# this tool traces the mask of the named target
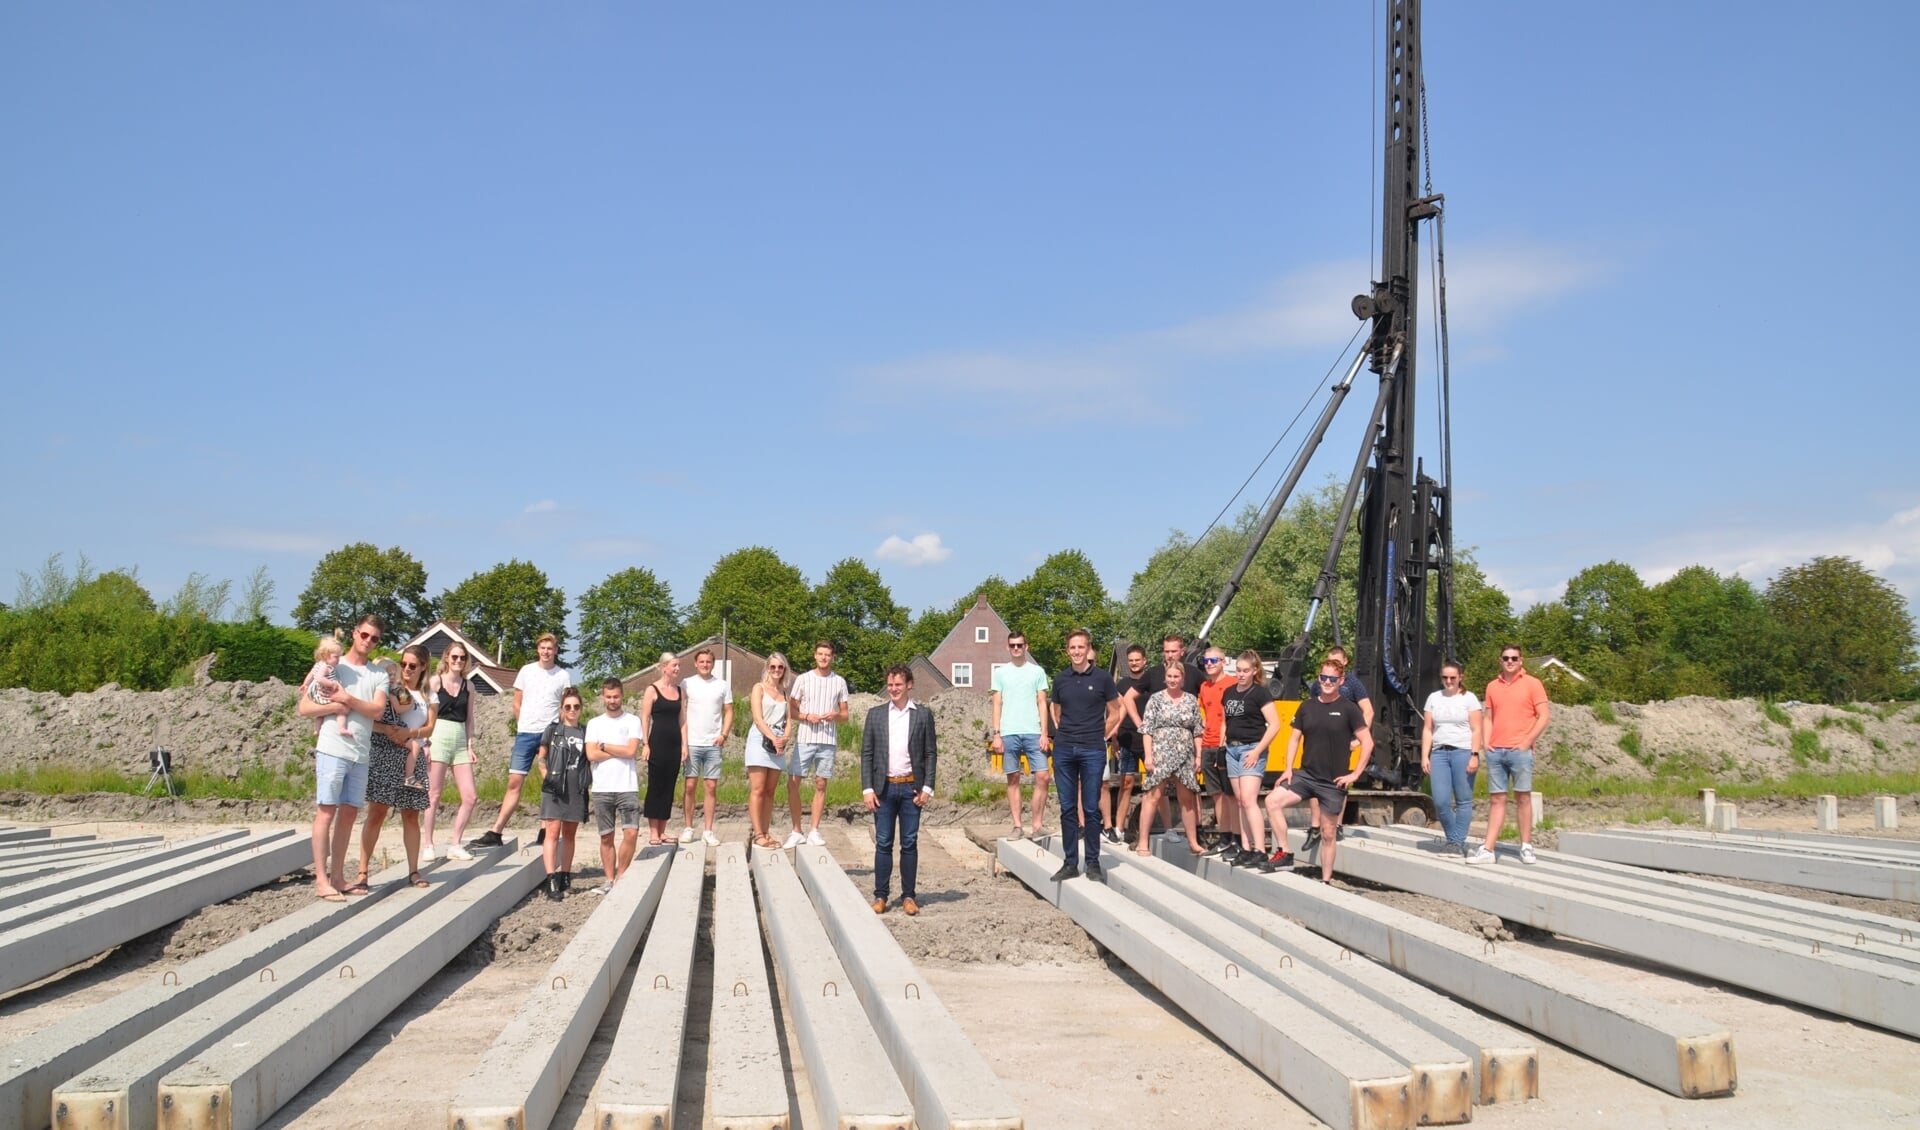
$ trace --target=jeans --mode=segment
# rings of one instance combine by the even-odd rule
[[[1465,844],[1471,823],[1474,774],[1467,769],[1471,752],[1465,749],[1437,745],[1431,748],[1431,788],[1439,820],[1447,841],[1453,844]]]
[[[1062,851],[1065,863],[1078,867],[1081,854],[1080,844],[1084,844],[1084,862],[1088,867],[1099,861],[1102,826],[1099,805],[1106,755],[1103,747],[1095,745],[1056,745],[1053,755],[1055,778],[1061,807]]]
[[[1048,754],[1041,751],[1039,734],[1003,734],[1003,775],[1010,776],[1024,772],[1030,775],[1049,771]],[[1026,756],[1027,769],[1021,769],[1021,754]]]
[[[1531,750],[1500,747],[1491,747],[1482,761],[1489,773],[1490,793],[1522,792],[1532,792],[1532,775],[1534,764],[1534,755]]]
[[[900,866],[901,888],[904,897],[916,898],[917,842],[922,809],[914,803],[916,788],[911,782],[901,783],[887,782],[877,798],[878,806],[875,814],[874,837],[875,841],[874,882],[875,898],[884,901],[889,895],[897,822],[900,847]]]

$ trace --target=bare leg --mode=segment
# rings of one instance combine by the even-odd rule
[[[438,761],[429,763],[428,805],[424,812],[423,837],[430,852],[434,848],[435,824],[448,766]]]
[[[623,875],[630,865],[636,853],[638,844],[638,829],[625,829],[622,834],[617,862],[618,875]]]
[[[1139,854],[1150,854],[1149,842],[1153,825],[1153,812],[1159,801],[1165,784],[1155,786],[1144,795],[1141,806],[1141,817],[1138,833],[1138,842],[1136,850]]]
[[[1328,815],[1323,813],[1319,825],[1321,832],[1319,854],[1322,881],[1331,880],[1334,872],[1338,825],[1340,821],[1338,815]]]
[[[605,833],[600,836],[600,853],[603,871],[604,881],[610,884],[617,875],[615,843],[615,833]]]
[[[1013,824],[1017,832],[1024,832],[1025,823],[1020,784],[1020,773],[1006,774],[1008,806]]]
[[[699,779],[690,775],[685,778],[684,787],[684,828],[691,829],[694,825],[696,794],[699,783]],[[710,823],[711,810],[709,806],[709,827]],[[687,764],[691,768],[691,759]]]
[[[1242,826],[1241,836],[1243,844],[1255,852],[1265,854],[1265,824],[1260,812],[1258,796],[1261,778],[1256,775],[1232,779],[1233,786],[1238,799]]]
[[[785,775],[787,800],[792,832],[802,832],[802,805],[800,794],[801,778],[790,773]]]
[[[703,780],[703,818],[705,831],[713,831],[715,827],[715,817],[717,802],[717,792],[718,780],[709,778]]]
[[[390,808],[385,804],[373,803],[368,805],[360,839],[359,874],[371,874],[374,849]]]
[[[1179,807],[1190,851],[1195,854],[1200,854],[1203,848],[1198,838],[1199,816],[1197,795],[1182,785],[1177,785]]]
[[[750,839],[759,839],[767,834],[767,825],[770,819],[771,783],[768,776],[774,771],[761,767],[748,767],[750,795],[749,801]]]
[[[570,873],[573,869],[577,836],[579,825],[573,822],[562,822],[562,829],[561,833],[562,845],[559,861],[562,872]]]
[[[1045,770],[1032,773],[1034,790],[1031,802],[1031,820],[1029,826],[1031,833],[1038,836],[1042,831],[1048,791],[1052,776],[1050,772]]]
[[[1115,805],[1114,818],[1116,831],[1124,841],[1129,814],[1129,807],[1137,776],[1130,773],[1122,776]],[[1146,828],[1142,835],[1150,835],[1151,817],[1142,805],[1142,821]]]
[[[328,865],[328,852],[336,819],[337,806],[321,805],[316,808],[311,834],[316,893],[323,897],[337,894],[339,889],[331,877]]]
[[[470,762],[451,766],[460,798],[460,803],[455,816],[451,842],[456,845],[464,843],[466,829],[477,800],[477,791],[474,779],[474,765]]]
[[[543,861],[546,873],[550,875],[554,874],[558,868],[560,848],[559,840],[561,820],[543,820],[542,825],[545,832],[543,840]]]
[[[1494,850],[1504,825],[1507,797],[1506,793],[1493,793],[1490,798],[1490,808],[1484,846],[1490,852]]]
[[[345,885],[344,874],[348,852],[352,845],[353,827],[357,814],[357,807],[342,804],[337,806],[337,815],[332,827],[331,877],[336,889]]]
[[[1513,793],[1518,810],[1516,814],[1519,828],[1519,838],[1521,843],[1531,845],[1532,817],[1531,791]]]
[[[497,833],[504,833],[521,800],[523,787],[527,774],[510,773],[507,787],[503,797],[499,813],[491,829]]]
[[[400,813],[403,835],[403,844],[410,872],[418,871],[422,841],[420,816],[418,812],[403,809]]]
[[[827,791],[827,778],[817,777],[812,780],[812,788],[811,825],[808,831],[818,831],[819,827],[824,815]]]

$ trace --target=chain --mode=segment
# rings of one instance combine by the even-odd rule
[[[1425,180],[1422,195],[1431,196],[1433,191],[1433,185],[1431,173],[1430,138],[1427,113],[1427,94],[1423,77],[1418,92],[1420,103],[1420,147],[1423,164]]]

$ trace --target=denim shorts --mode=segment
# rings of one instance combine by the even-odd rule
[[[722,752],[719,746],[690,745],[688,758],[683,763],[683,774],[689,778],[712,780],[717,780],[721,777],[722,759]]]
[[[638,791],[623,791],[611,793],[592,793],[592,806],[599,835],[612,836],[617,831],[637,831],[640,821],[640,802]]]
[[[789,774],[796,777],[828,778],[832,776],[837,748],[834,743],[802,743],[790,764]]]
[[[365,760],[354,762],[315,750],[317,805],[325,807],[342,805],[358,809],[364,807],[368,781],[369,763]]]
[[[1040,736],[1036,734],[1002,734],[1001,738],[1003,747],[1003,773],[1009,777],[1023,772],[1037,773],[1050,771],[1050,756],[1041,750]],[[1022,769],[1020,758],[1024,753],[1028,769]]]
[[[1255,743],[1231,744],[1225,747],[1227,775],[1231,781],[1249,777],[1258,778],[1264,774],[1266,767],[1264,759],[1256,759],[1253,768],[1246,767],[1246,755],[1254,748]]]
[[[537,733],[521,732],[516,734],[510,760],[510,774],[529,775],[544,732]]]
[[[1531,792],[1535,754],[1530,750],[1494,747],[1489,750],[1483,761],[1488,774],[1490,793],[1521,792]]]

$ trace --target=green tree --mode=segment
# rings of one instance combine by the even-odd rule
[[[1118,626],[1117,609],[1090,560],[1079,550],[1062,550],[1047,557],[1030,575],[1014,585],[1007,596],[1007,607],[995,606],[1009,626],[1027,633],[1031,656],[1051,671],[1066,666],[1065,637],[1072,628],[1087,628],[1104,664]]]
[[[65,603],[76,589],[87,584],[94,576],[86,554],[81,554],[71,575],[62,563],[62,554],[56,552],[49,555],[35,574],[19,571],[15,609],[24,612],[39,608],[55,607]]]
[[[531,563],[515,559],[473,575],[442,595],[439,602],[443,617],[460,624],[463,632],[485,648],[500,648],[499,661],[505,666],[516,667],[534,660],[537,637],[550,632],[558,637],[562,649],[566,647],[566,602],[564,592],[548,583],[547,575]]]
[[[989,576],[952,604],[944,608],[928,608],[912,619],[897,645],[892,661],[905,663],[917,656],[930,656],[980,596],[985,596],[990,604],[1006,619],[1012,606],[1011,593],[1013,586],[996,574]],[[1021,626],[1008,619],[1009,628],[1017,628]]]
[[[379,615],[388,627],[389,640],[410,638],[431,623],[436,613],[425,593],[427,574],[422,564],[398,547],[383,550],[362,541],[325,555],[315,567],[309,586],[301,595],[293,614],[295,625],[318,634],[349,628],[365,614]]]
[[[1466,665],[1468,685],[1482,684],[1496,674],[1498,653],[1502,646],[1513,639],[1518,626],[1508,595],[1487,580],[1470,550],[1456,550],[1453,570],[1455,638],[1455,659]]]
[[[858,558],[847,558],[832,566],[821,583],[812,590],[814,636],[834,641],[840,650],[836,668],[854,689],[879,693],[884,686],[884,670],[897,653],[908,626],[908,611],[894,601],[890,590],[878,574]]]
[[[720,633],[723,609],[732,610],[726,619],[730,642],[764,655],[775,650],[785,651],[798,667],[804,670],[811,656],[808,630],[813,619],[810,588],[801,572],[770,549],[752,545],[720,557],[703,582],[687,624],[687,639],[700,640]]]
[[[235,619],[243,623],[266,622],[272,614],[276,602],[275,595],[276,583],[269,574],[266,565],[260,565],[251,573],[238,598],[235,611]]]
[[[1764,696],[1780,690],[1781,633],[1760,593],[1745,579],[1735,576],[1723,577],[1704,566],[1689,566],[1652,589],[1663,607],[1667,634],[1664,647],[1675,670],[1673,694]]]
[[[577,601],[580,639],[578,664],[581,672],[591,681],[610,676],[624,676],[654,663],[663,651],[677,651],[684,645],[681,612],[672,599],[671,588],[648,568],[632,567],[616,572],[585,591]]]
[[[1914,689],[1915,628],[1904,597],[1893,586],[1850,557],[1821,556],[1804,565],[1783,570],[1767,587],[1765,601],[1782,631],[1791,659],[1789,685],[1799,696],[1835,704],[1903,698]]]

